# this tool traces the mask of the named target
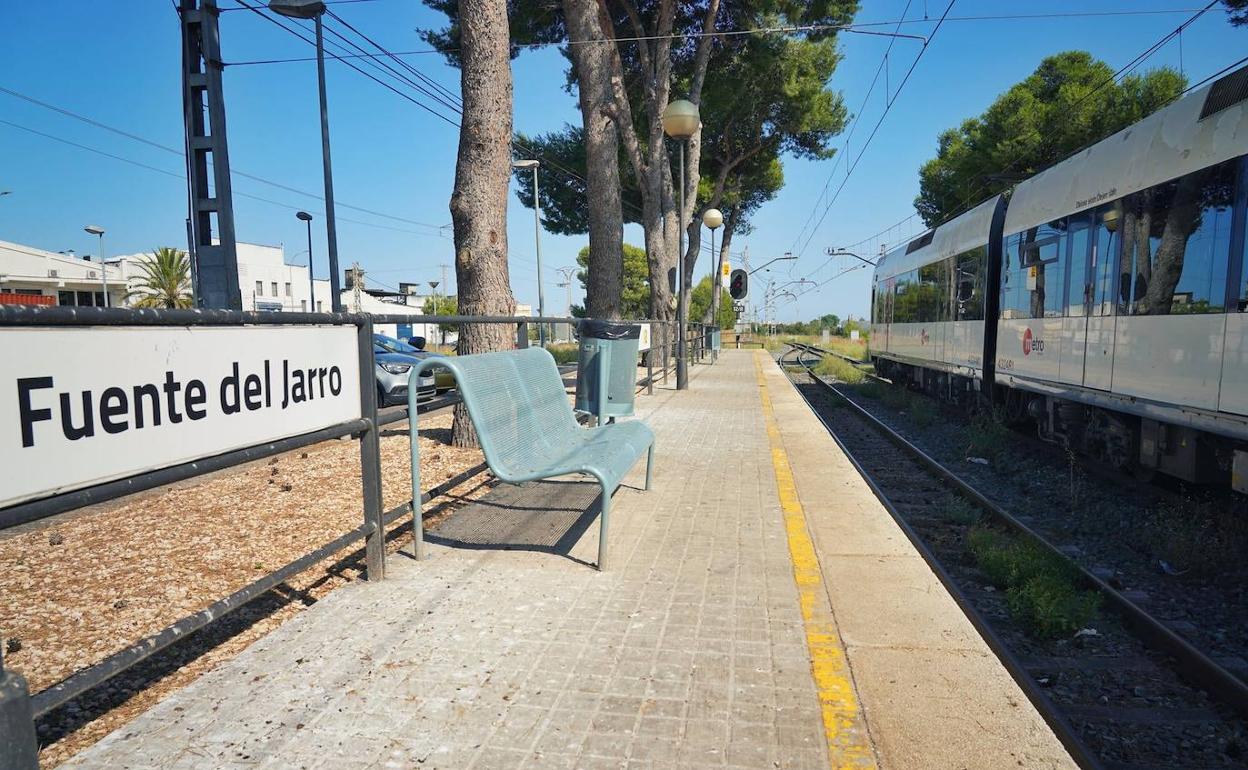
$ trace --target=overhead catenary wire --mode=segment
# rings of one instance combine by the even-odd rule
[[[897,99],[925,54],[957,0],[950,0],[945,10],[899,84],[893,98],[887,102],[883,111],[867,138],[847,170],[846,175],[824,208],[816,223],[807,235],[801,248],[796,250],[799,259],[823,223],[853,174],[891,110]]]
[[[103,130],[180,157],[186,157],[183,150],[110,125],[81,114],[0,85],[0,92]],[[323,196],[303,190],[231,167],[231,176],[247,179],[289,192],[315,199],[323,202]],[[336,206],[407,224],[441,230],[441,226],[415,220],[343,202],[337,201]]]
[[[1128,75],[1170,41],[1180,36],[1182,32],[1215,6],[1219,0],[1212,0],[1203,7],[1191,10],[1193,14],[1142,51],[1108,77],[1104,78],[1068,107],[1072,108],[1082,103],[1106,86]],[[983,180],[963,200],[955,212],[929,227],[922,229],[920,233],[938,227],[960,215],[978,202],[980,196],[989,189],[989,180]],[[1223,73],[1248,60],[1248,56],[1233,64],[1229,65],[1213,75],[1185,89],[1174,97],[1176,99]],[[871,241],[888,231],[915,217],[918,213],[909,215],[890,227],[844,248],[850,249]],[[1003,174],[1015,169],[1021,160],[1017,158],[1001,169],[998,174]],[[797,295],[809,293],[809,289]]]
[[[534,49],[592,44],[614,44],[630,42],[644,42],[667,39],[675,40],[694,39],[709,35],[720,37],[771,34],[802,34],[812,32],[844,32],[923,40],[922,36],[897,33],[880,33],[870,31],[872,27],[931,22],[927,17],[920,19],[885,20],[837,25],[799,25],[764,27],[706,32],[675,32],[668,35],[655,35],[602,38],[584,41],[572,41],[566,40],[516,44],[517,49]],[[1099,11],[1048,12],[1042,13],[984,15],[948,17],[945,22],[973,22],[1011,20],[1028,21],[1050,19],[1162,15],[1193,12],[1194,8],[1174,8],[1170,9],[1142,9]],[[315,57],[289,57],[228,62],[228,66],[241,66],[315,61]],[[458,48],[448,47],[397,51],[390,54],[397,57],[410,56],[441,55],[458,52]],[[357,54],[346,58],[378,58],[382,54]],[[244,10],[240,7],[221,10]]]
[[[186,182],[185,173],[175,172],[119,155],[4,119],[0,119],[1,124],[69,146],[124,163]],[[364,226],[428,237],[447,237],[439,234],[422,232],[348,218],[337,217],[341,221]],[[302,210],[302,207],[235,190],[234,195],[262,202],[295,211]],[[324,212],[317,212],[317,216],[324,216]]]

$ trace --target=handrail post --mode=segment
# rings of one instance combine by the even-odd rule
[[[381,496],[381,476],[377,405],[377,393],[373,344],[373,329],[371,316],[364,315],[357,328],[359,359],[361,415],[369,425],[360,435],[360,455],[364,523],[373,525],[373,529],[366,538],[366,568],[368,581],[378,581],[384,579],[385,565],[385,532]]]
[[[418,385],[421,374],[426,369],[423,363],[414,369],[409,377],[408,398],[409,428],[410,478],[412,499],[411,504],[413,519],[412,531],[413,543],[413,556],[416,561],[424,559],[423,507],[422,501],[419,442]]]
[[[519,349],[524,349],[529,347],[528,322],[522,321],[517,323],[516,342],[516,347]]]
[[[653,395],[653,383],[654,379],[653,366],[653,358],[655,350],[653,330],[651,326],[650,344],[650,348],[646,351],[645,356],[647,371],[647,395]]]
[[[20,674],[5,670],[3,663],[3,649],[0,643],[0,767],[15,770],[39,770],[38,747],[34,724],[33,710],[26,681]]]

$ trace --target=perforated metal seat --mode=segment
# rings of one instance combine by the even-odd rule
[[[610,499],[623,477],[645,451],[647,455],[646,490],[650,489],[654,435],[642,421],[631,421],[584,429],[577,423],[553,356],[540,347],[456,357],[430,356],[411,372],[412,379],[438,365],[453,372],[459,392],[467,408],[490,470],[501,480],[512,484],[573,474],[592,475],[602,486],[602,500],[598,568],[605,569]],[[409,396],[413,507],[415,537],[421,538],[418,421],[414,396]]]

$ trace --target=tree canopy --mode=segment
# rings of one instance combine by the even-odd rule
[[[191,292],[190,263],[187,252],[171,247],[161,247],[135,263],[140,272],[127,296],[127,300],[136,308],[191,308],[194,304]]]
[[[927,225],[934,225],[1036,173],[1153,112],[1176,98],[1186,87],[1186,79],[1173,69],[1162,68],[1139,75],[1129,75],[1115,84],[1113,68],[1084,51],[1071,51],[1045,58],[1035,72],[1000,96],[983,114],[939,135],[937,156],[920,168],[920,191],[914,206]]]
[[[648,316],[650,297],[647,262],[644,249],[625,243],[623,243],[623,285],[621,311],[621,317],[627,319],[642,319]],[[577,262],[580,268],[576,275],[584,291],[589,292],[588,269],[590,262],[590,247],[586,246],[577,254]]]

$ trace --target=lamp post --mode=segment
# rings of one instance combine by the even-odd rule
[[[311,229],[312,215],[304,211],[298,211],[296,214],[297,219],[306,223],[307,229],[308,259],[309,286],[310,294],[308,308],[309,312],[316,312],[312,239]]]
[[[677,342],[677,390],[688,388],[686,350],[687,318],[687,278],[683,263],[685,247],[684,192],[686,184],[685,175],[685,147],[689,138],[696,133],[700,125],[699,107],[686,100],[677,100],[669,103],[662,113],[661,119],[664,131],[669,136],[679,141],[679,177],[678,198],[679,244],[677,258],[678,281],[677,318],[678,335]]]
[[[428,282],[432,292],[433,302],[433,315],[437,316],[441,314],[441,308],[437,292],[437,288],[441,282],[434,280]],[[439,332],[439,345],[445,345],[444,334],[440,323],[435,324],[435,330]]]
[[[327,10],[323,0],[269,0],[268,6],[273,12],[290,18],[314,20],[317,61],[324,185],[325,189],[326,225],[331,296],[331,307],[334,312],[342,312],[336,229],[335,206],[334,202],[325,73],[322,15]]]
[[[101,226],[95,225],[88,225],[84,227],[84,231],[90,234],[98,236],[99,240],[99,256],[101,280],[103,290],[104,302],[104,307],[111,306],[108,290],[107,276],[104,261],[103,238],[105,231]]]
[[[722,212],[714,207],[705,211],[702,218],[703,224],[711,230],[711,255],[715,273],[712,278],[712,292],[711,315],[713,324],[718,324],[718,314],[720,294],[722,280],[720,260],[715,248],[715,232],[723,223],[724,218]]]
[[[539,306],[538,311],[539,317],[545,317],[542,273],[540,232],[541,232],[538,170],[541,162],[533,158],[513,162],[513,168],[524,169],[532,169],[533,175],[533,192],[535,227],[535,241],[537,268],[537,281]],[[544,348],[546,343],[545,324],[539,321],[538,325],[539,337],[539,345]]]

